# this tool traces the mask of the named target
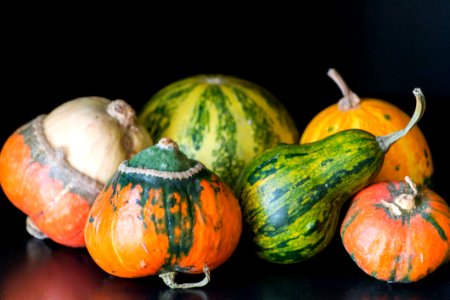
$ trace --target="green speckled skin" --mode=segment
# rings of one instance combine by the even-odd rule
[[[220,75],[199,75],[183,79],[168,85],[153,96],[143,108],[139,115],[139,120],[144,124],[155,141],[167,136],[177,142],[180,148],[188,157],[199,161],[230,185],[234,185],[237,178],[245,165],[257,154],[280,143],[298,143],[299,134],[294,121],[290,114],[278,99],[262,87],[250,82],[235,77]]]
[[[251,234],[258,255],[268,261],[278,263],[296,263],[312,257],[324,249],[330,242],[336,230],[341,208],[349,197],[370,183],[380,170],[384,158],[384,154],[374,136],[363,130],[352,129],[343,131],[313,143],[298,145],[279,145],[256,156],[243,170],[235,189],[242,206],[245,223]]]

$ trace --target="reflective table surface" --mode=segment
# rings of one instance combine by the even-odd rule
[[[384,299],[450,299],[450,264],[442,266],[436,271],[418,282],[407,284],[392,284],[379,281],[367,275],[360,270],[345,251],[337,235],[330,245],[323,251],[307,261],[290,265],[271,264],[256,257],[251,250],[251,246],[242,241],[232,256],[223,265],[211,271],[211,281],[206,287],[186,290],[170,290],[158,276],[128,279],[111,276],[100,269],[90,257],[86,249],[75,249],[58,245],[48,240],[38,240],[29,236],[24,229],[25,218],[1,198],[0,205],[2,220],[9,220],[8,224],[2,221],[1,227],[5,233],[0,251],[0,300],[17,299],[156,299]],[[176,278],[178,282],[198,281],[203,276],[178,274]],[[22,227],[22,230],[10,230],[14,227]],[[5,219],[5,212],[10,215]]]

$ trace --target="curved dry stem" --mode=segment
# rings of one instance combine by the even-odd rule
[[[425,110],[426,105],[425,98],[420,88],[416,88],[412,91],[416,98],[416,107],[414,113],[406,127],[400,130],[384,136],[379,136],[375,138],[379,144],[382,151],[385,152],[389,149],[391,145],[409,132],[418,122],[421,118]]]
[[[205,276],[201,281],[192,283],[176,283],[174,279],[175,279],[177,272],[169,272],[158,275],[163,279],[164,283],[172,289],[182,289],[193,288],[202,287],[209,283],[210,279],[210,271],[207,265],[205,265],[203,269]]]
[[[342,111],[346,111],[350,109],[358,107],[361,101],[361,100],[358,95],[353,92],[348,86],[342,77],[335,69],[331,68],[330,68],[327,73],[327,74],[337,85],[341,91],[342,95],[343,93],[343,98],[340,99],[338,103],[338,108]]]
[[[391,214],[396,216],[400,216],[405,213],[410,213],[415,207],[415,198],[418,194],[417,187],[409,176],[405,176],[405,181],[410,187],[413,193],[404,193],[399,195],[395,198],[393,202],[388,202],[384,200],[381,200],[381,204],[387,208],[388,208]]]

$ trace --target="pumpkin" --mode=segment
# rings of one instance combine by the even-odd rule
[[[339,132],[321,140],[305,144],[290,144],[278,145],[259,154],[246,165],[238,181],[236,193],[240,200],[245,224],[249,230],[258,256],[268,261],[276,263],[296,263],[310,258],[322,251],[331,241],[337,229],[341,208],[351,196],[372,182],[382,165],[384,156],[389,147],[400,139],[420,120],[425,108],[425,99],[420,89],[415,89],[416,108],[410,122],[405,128],[381,137],[360,129],[351,129]]]
[[[326,108],[317,114],[307,125],[300,138],[300,143],[306,143],[313,142],[340,131],[352,128],[363,129],[375,135],[384,135],[404,127],[409,121],[409,116],[399,108],[384,100],[371,98],[360,98],[352,92],[335,69],[330,69],[328,74],[338,85],[344,96],[339,102]],[[420,128],[416,126],[403,138],[388,150],[381,170],[374,181],[396,180],[401,181],[407,174],[416,182],[430,187],[432,183],[433,165],[432,156],[427,141]]]
[[[139,115],[139,121],[146,126],[152,138],[156,141],[163,137],[168,137],[176,141],[181,149],[186,155],[203,163],[229,185],[233,186],[244,165],[255,155],[280,143],[296,143],[300,137],[293,119],[279,100],[263,87],[236,77],[220,75],[200,75],[186,78],[168,85],[155,94],[147,103]]]
[[[103,189],[95,200],[85,227],[86,247],[96,263],[104,270],[110,274],[120,277],[132,278],[159,274],[170,288],[187,288],[205,285],[209,280],[209,271],[219,266],[232,254],[238,243],[242,228],[242,218],[239,203],[230,187],[200,162],[188,158],[171,139],[163,138],[157,144],[142,151],[129,160],[122,163],[114,176]],[[205,279],[196,283],[179,284],[174,282],[176,272],[195,274],[205,272]]]
[[[375,183],[367,187],[354,196],[343,220],[340,231],[341,239],[346,250],[359,267],[368,274],[380,280],[390,282],[415,282],[433,272],[440,266],[450,259],[450,209],[445,200],[433,191],[426,187],[416,185],[411,178],[406,177],[404,181],[390,181]]]
[[[120,163],[151,144],[152,140],[144,127],[137,123],[134,109],[122,100],[111,100],[101,97],[82,97],[65,102],[47,114],[39,116],[17,129],[6,141],[0,153],[0,181],[2,189],[10,202],[27,215],[26,226],[28,233],[39,239],[48,238],[59,244],[72,247],[84,247],[85,243],[83,232],[91,204],[105,183],[114,173]]]

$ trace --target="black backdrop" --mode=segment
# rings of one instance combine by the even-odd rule
[[[435,164],[435,190],[449,202],[450,194],[447,189],[449,161],[446,147],[449,129],[447,104],[450,100],[450,1],[390,0],[357,1],[345,0],[341,1],[317,1],[313,4],[255,4],[249,7],[229,2],[203,5],[167,3],[160,7],[152,6],[135,7],[119,5],[104,7],[44,7],[35,5],[5,10],[1,36],[2,110],[0,140],[2,144],[16,128],[40,114],[47,113],[63,102],[77,97],[92,95],[124,99],[139,110],[150,97],[161,88],[178,79],[197,74],[223,74],[237,76],[254,82],[266,88],[282,101],[292,114],[301,132],[315,114],[340,98],[340,91],[326,75],[328,68],[335,67],[354,91],[362,97],[372,97],[388,100],[411,114],[414,107],[412,90],[419,86],[427,98],[427,109],[419,125],[428,140]],[[23,228],[24,217],[2,196],[0,204],[1,228],[7,228],[6,237],[25,236]]]
[[[206,11],[191,12],[195,6],[170,4],[163,7],[65,7],[51,7],[31,6],[4,12],[7,18],[2,30],[2,75],[3,106],[8,106],[8,118],[2,118],[1,135],[2,140],[20,125],[42,113],[47,113],[63,102],[80,96],[97,95],[113,99],[122,98],[139,110],[150,97],[161,88],[174,81],[191,75],[220,73],[244,78],[265,87],[281,100],[293,115],[301,132],[315,114],[341,97],[339,90],[326,74],[329,67],[336,68],[354,91],[362,97],[372,97],[388,100],[410,114],[414,108],[412,90],[420,86],[427,99],[427,110],[419,125],[425,133],[436,161],[436,172],[443,179],[448,160],[444,152],[446,103],[450,98],[450,3],[444,0],[427,2],[402,0],[358,1],[340,1],[318,1],[314,4],[300,4],[296,7],[287,5],[260,4],[250,7],[230,3],[212,7],[202,6]],[[448,196],[442,186],[441,193]]]

